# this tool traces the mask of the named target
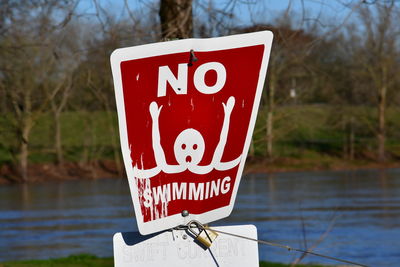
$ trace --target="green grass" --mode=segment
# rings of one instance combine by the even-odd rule
[[[343,157],[343,151],[345,143],[350,131],[350,122],[352,122],[352,127],[354,132],[356,155],[362,158],[365,151],[375,153],[376,143],[375,131],[377,123],[376,109],[372,107],[340,107],[325,105],[293,105],[277,107],[274,114],[274,141],[273,145],[275,157],[307,158],[307,156],[314,156],[316,152],[318,156],[325,154],[334,157]],[[400,154],[400,108],[392,107],[387,109],[386,125],[387,127],[387,137],[386,148],[389,153],[395,156]],[[266,135],[265,126],[267,112],[266,108],[261,108],[257,119],[255,133],[253,139],[256,143],[255,156],[264,156],[266,150],[265,133]]]
[[[8,262],[0,263],[0,267],[26,267],[30,266],[39,267],[56,267],[60,266],[67,267],[78,267],[82,266],[91,267],[110,267],[114,266],[114,262],[112,257],[106,258],[100,258],[92,255],[84,254],[79,255],[73,255],[68,257],[55,259],[39,260],[12,261]],[[264,262],[266,261],[260,261],[260,267],[286,267],[291,266],[287,264]],[[320,265],[304,265],[300,264],[295,266],[302,267],[323,267]]]
[[[376,125],[376,109],[372,107],[340,107],[325,105],[291,105],[277,107],[274,116],[274,133],[273,154],[275,158],[312,159],[317,159],[323,156],[327,159],[342,158],[346,139],[349,132],[349,121],[353,121],[356,155],[359,159],[375,153],[377,144],[374,132]],[[112,159],[115,151],[119,149],[117,116],[115,112],[95,111],[91,112],[81,111],[68,111],[61,114],[62,138],[65,160],[74,162],[83,160]],[[34,125],[29,142],[30,148],[30,161],[34,163],[46,163],[55,161],[55,152],[53,147],[54,131],[53,120],[50,114],[43,114]],[[0,163],[10,162],[14,160],[12,151],[16,151],[17,143],[16,131],[11,125],[10,114],[1,114],[0,119]],[[392,107],[387,109],[387,151],[395,158],[400,158],[400,108]],[[264,157],[266,153],[265,131],[266,113],[266,107],[261,107],[256,124],[254,135],[254,157]]]
[[[88,160],[109,158],[113,158],[113,152],[115,148],[119,149],[118,130],[117,116],[115,112],[108,113],[104,111],[94,111],[92,112],[64,112],[61,116],[61,136],[66,160],[74,162],[79,161],[84,157]],[[30,153],[29,158],[30,162],[35,163],[45,163],[55,161],[54,138],[54,130],[53,119],[50,114],[42,114],[35,123],[30,135],[29,144]],[[14,160],[11,151],[16,151],[17,145],[17,131],[12,126],[12,120],[9,115],[0,116],[0,163],[10,162]],[[112,138],[114,130],[114,141]]]
[[[291,266],[290,264],[274,263],[270,262],[260,261],[260,267],[287,267]],[[310,265],[298,264],[295,266],[300,267],[323,267],[323,265]]]
[[[55,259],[41,260],[12,261],[3,263],[0,263],[0,267],[23,267],[27,266],[44,267],[56,267],[56,266],[75,267],[83,266],[90,267],[109,267],[114,266],[113,258],[100,258],[92,255],[83,254],[79,255],[73,255],[68,257]]]
[[[112,125],[116,130],[118,126],[117,119],[115,112],[110,118],[106,112],[102,111],[95,111],[93,112],[64,112],[61,117],[61,128],[63,144],[67,147],[78,147],[84,145],[92,146],[111,145],[111,131]],[[35,126],[32,130],[31,143],[39,147],[50,147],[48,146],[53,143],[54,130],[53,132],[52,117],[48,114],[42,116]]]

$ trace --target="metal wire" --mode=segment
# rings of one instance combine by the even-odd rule
[[[203,225],[199,223],[203,228],[205,230],[211,230],[219,233],[236,237],[253,241],[257,242],[261,244],[267,245],[275,247],[287,249],[289,251],[295,251],[305,253],[316,256],[329,259],[332,260],[350,264],[358,266],[366,267],[370,267],[367,265],[363,264],[338,258],[317,253],[308,250],[304,250],[296,248],[293,248],[289,246],[262,240],[252,238],[222,231],[211,228],[207,226],[203,226]]]

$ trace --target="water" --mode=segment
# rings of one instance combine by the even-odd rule
[[[314,172],[246,175],[242,181],[233,213],[227,218],[212,225],[247,224],[255,224],[258,229],[259,238],[303,249],[317,244],[313,251],[366,264],[372,266],[396,266],[400,260],[400,168],[385,171],[371,170],[356,171]],[[65,256],[81,253],[89,253],[101,256],[112,256],[112,235],[116,232],[137,230],[127,183],[125,179],[116,180],[104,179],[94,181],[88,180],[41,184],[4,186],[0,188],[0,261],[22,259],[34,259]],[[262,245],[260,249],[260,259],[277,262],[290,263],[301,254]],[[338,263],[313,256],[306,256],[302,262],[333,264]]]

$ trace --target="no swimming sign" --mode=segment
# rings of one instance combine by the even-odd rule
[[[272,33],[267,31],[207,39],[187,39],[119,49],[115,50],[111,57],[111,62],[115,88],[122,150],[139,229],[142,234],[153,233],[195,220],[206,223],[228,216],[232,210],[250,143],[265,78],[272,41]],[[182,216],[182,211],[187,211],[188,216]]]

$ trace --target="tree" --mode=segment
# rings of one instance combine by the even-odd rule
[[[279,93],[281,96],[281,100],[287,98],[289,89],[287,85],[294,79],[302,79],[307,76],[308,81],[311,75],[305,67],[305,61],[310,54],[306,52],[317,38],[301,30],[292,29],[290,23],[275,26],[269,25],[255,25],[238,31],[243,32],[249,32],[265,30],[271,30],[274,34],[274,40],[267,75],[266,92],[264,96],[262,104],[266,110],[265,131],[265,135],[266,149],[265,154],[267,158],[272,159],[274,155],[273,151],[274,137],[274,120],[276,101],[276,93],[279,86]]]
[[[385,150],[386,142],[386,118],[387,98],[395,89],[395,84],[398,73],[398,64],[400,40],[400,30],[398,21],[399,9],[395,0],[389,1],[374,1],[373,4],[366,4],[359,9],[359,18],[365,31],[360,31],[361,36],[357,36],[356,40],[360,40],[358,44],[359,48],[354,56],[354,60],[358,63],[359,68],[363,71],[360,78],[366,81],[366,84],[370,84],[375,93],[375,101],[377,109],[377,125],[375,130],[377,141],[377,151],[378,159],[381,163],[387,159]]]
[[[160,7],[159,12],[161,27],[161,37],[164,39],[172,39],[176,38],[178,39],[189,38],[193,36],[193,23],[192,4],[192,0],[160,0]]]
[[[45,2],[37,1],[23,1],[9,9],[4,9],[10,11],[3,20],[2,27],[8,29],[1,32],[0,41],[0,57],[3,59],[0,64],[0,76],[2,80],[1,85],[10,106],[13,115],[8,117],[10,125],[14,127],[17,144],[15,149],[11,149],[21,178],[24,182],[28,180],[28,161],[30,136],[32,128],[37,120],[48,106],[49,102],[61,87],[54,86],[54,81],[60,77],[53,36],[69,22],[76,4],[72,1],[59,2],[54,0]],[[7,7],[12,4],[8,1],[3,1],[1,5]],[[45,88],[50,88],[50,93],[46,95]],[[58,19],[54,21],[55,13]]]

